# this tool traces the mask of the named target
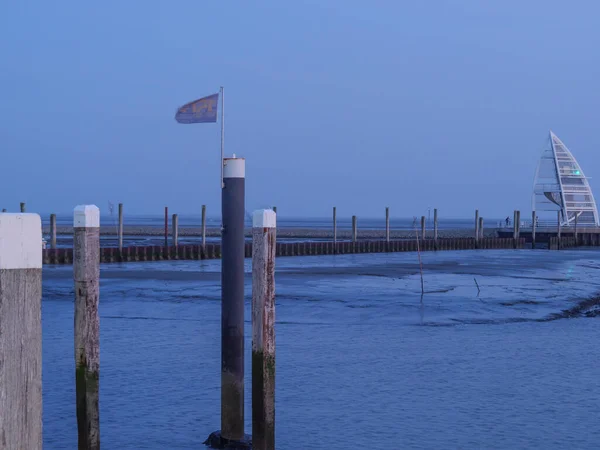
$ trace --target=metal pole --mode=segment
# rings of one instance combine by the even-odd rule
[[[222,241],[222,280],[221,353],[222,357],[221,388],[221,432],[224,439],[231,441],[241,441],[244,437],[244,267],[245,245],[244,230],[245,208],[245,158],[225,158],[223,161],[224,187],[222,191],[222,218],[223,222]]]
[[[57,234],[56,225],[56,214],[51,214],[50,217],[50,228],[51,244],[51,248],[54,249],[56,248],[56,232]]]
[[[202,205],[202,246],[204,249],[206,242],[206,205]]]
[[[172,218],[172,234],[173,246],[177,247],[178,245],[178,215],[173,213]]]
[[[264,210],[254,211],[253,219],[252,276],[252,442],[254,450],[275,450],[275,278],[276,244],[276,215],[274,211]]]
[[[123,204],[119,202],[118,209],[118,239],[119,251],[122,252],[123,244]]]
[[[99,209],[94,205],[80,205],[74,209],[74,256],[73,261],[75,301],[74,338],[75,343],[76,389],[76,402],[78,433],[78,449],[83,450],[100,450],[99,410],[99,316],[98,312],[99,296],[99,271],[100,251],[99,228],[100,224],[99,215]]]
[[[168,245],[168,207],[165,207],[164,227],[164,246],[167,247]]]
[[[535,249],[536,243],[536,225],[537,227],[536,218],[536,211],[532,211],[532,249]]]
[[[42,450],[42,334],[41,311],[42,275],[42,229],[40,217],[36,214],[6,214],[0,215],[0,241],[2,245],[0,261],[0,449],[13,449]]]
[[[386,217],[386,242],[388,242],[389,244],[390,238],[390,230],[389,211],[389,207],[386,207],[385,211]]]

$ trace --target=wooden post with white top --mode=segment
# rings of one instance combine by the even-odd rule
[[[99,316],[98,312],[99,296],[99,267],[100,255],[99,234],[100,218],[99,209],[94,205],[79,205],[74,210],[74,238],[73,263],[75,295],[75,334],[76,402],[78,434],[78,450],[100,450],[99,412]]]
[[[268,210],[259,210],[254,212],[252,235],[253,239],[252,256],[252,442],[254,450],[275,450],[275,268],[276,246],[276,215],[274,211]]]
[[[42,272],[42,229],[40,217],[36,214],[12,214],[6,213],[0,215],[0,448],[8,450],[17,449],[42,450],[42,335],[41,312]]]

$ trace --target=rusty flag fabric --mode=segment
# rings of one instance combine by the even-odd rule
[[[197,123],[213,123],[217,121],[217,107],[219,94],[218,93],[205,97],[204,97],[186,104],[178,108],[175,119],[178,123],[188,124]]]

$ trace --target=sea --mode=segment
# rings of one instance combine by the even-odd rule
[[[277,258],[276,267],[276,449],[308,449],[595,449],[599,443],[598,406],[600,402],[600,328],[597,303],[600,289],[600,251],[593,249],[571,250],[503,250],[427,252],[422,255],[423,293],[417,253],[363,254]],[[220,261],[216,260],[111,264],[101,266],[100,307],[100,416],[102,449],[200,449],[207,434],[220,428]],[[45,266],[43,273],[43,384],[45,450],[77,448],[73,343],[73,274],[70,266]],[[248,258],[245,269],[246,341],[245,431],[251,433],[251,315],[251,262]]]

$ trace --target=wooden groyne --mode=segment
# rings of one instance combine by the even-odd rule
[[[363,240],[354,242],[349,241],[325,242],[277,242],[276,247],[276,257],[347,254],[417,252],[417,240]],[[122,251],[117,248],[107,247],[100,249],[100,263],[136,262],[170,260],[190,260],[221,259],[221,244],[207,244],[205,245],[147,246],[141,246],[123,247]],[[525,245],[525,239],[521,238],[515,240],[511,238],[485,238],[478,241],[474,238],[440,238],[436,241],[432,239],[427,239],[419,241],[420,251],[438,251],[488,249],[522,249]],[[43,264],[73,264],[73,249],[69,248],[43,249]],[[248,242],[245,245],[245,258],[252,258],[252,244]]]

